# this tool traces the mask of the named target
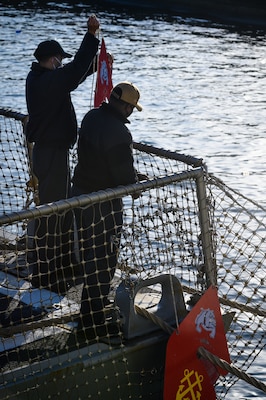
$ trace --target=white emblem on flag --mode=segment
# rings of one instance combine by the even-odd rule
[[[100,74],[100,79],[102,84],[106,83],[104,84],[108,85],[109,84],[108,79],[108,73],[107,64],[105,60],[104,59],[101,63]]]
[[[214,311],[209,309],[201,309],[201,311],[197,316],[195,320],[196,329],[199,334],[202,330],[202,328],[206,331],[210,332],[210,338],[214,338],[216,334],[216,321]]]

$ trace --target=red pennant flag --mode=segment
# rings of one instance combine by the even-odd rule
[[[227,371],[217,367],[208,361],[198,357],[197,352],[199,347],[203,347],[207,350],[230,363],[230,357],[228,351],[223,322],[220,310],[220,306],[216,287],[211,286],[205,293],[181,323],[178,330],[173,333],[169,339],[167,347],[164,386],[164,400],[201,399],[216,400],[216,395],[213,385],[218,378],[219,374],[226,375]]]
[[[99,107],[103,101],[108,100],[113,87],[112,82],[112,67],[108,59],[105,43],[103,37],[102,39],[101,48],[98,61],[97,75],[95,92],[94,103],[94,107]]]

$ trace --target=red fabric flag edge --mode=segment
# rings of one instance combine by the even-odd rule
[[[99,107],[102,103],[104,101],[108,100],[113,87],[112,80],[112,67],[108,59],[108,55],[107,53],[104,39],[102,37],[101,47],[99,56],[98,60],[97,75],[95,91],[94,102],[94,107]]]

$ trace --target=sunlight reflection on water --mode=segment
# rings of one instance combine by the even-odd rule
[[[107,47],[115,56],[113,81],[130,80],[139,86],[141,93],[141,101],[144,108],[143,113],[135,113],[131,119],[131,129],[135,140],[204,158],[210,170],[226,181],[261,203],[266,203],[264,194],[266,189],[265,144],[266,117],[264,88],[265,78],[265,44],[262,36],[255,37],[219,26],[199,24],[174,18],[169,21],[162,18],[149,18],[137,19],[123,15],[117,15],[100,12],[99,16]],[[47,38],[55,38],[70,52],[74,53],[80,43],[85,27],[85,11],[81,8],[71,18],[71,12],[56,8],[52,10],[22,10],[18,16],[12,8],[2,14],[2,55],[0,63],[2,74],[2,105],[26,112],[24,89],[25,78],[33,59],[33,51],[39,42]],[[92,104],[92,93],[94,89],[94,78],[90,78],[73,93],[73,101],[75,105],[79,122]]]

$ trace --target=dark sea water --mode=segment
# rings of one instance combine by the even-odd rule
[[[40,41],[51,38],[58,40],[67,51],[73,53],[77,50],[86,28],[86,19],[89,14],[95,13],[101,22],[100,38],[104,37],[107,48],[114,56],[113,84],[128,79],[140,88],[143,112],[132,114],[130,127],[134,140],[143,142],[167,149],[174,150],[204,159],[209,169],[227,184],[260,204],[266,206],[266,57],[266,33],[262,31],[240,30],[233,26],[219,25],[207,20],[186,19],[173,15],[145,15],[137,10],[129,13],[116,8],[105,9],[97,7],[97,1],[84,5],[81,1],[77,6],[51,3],[46,8],[5,5],[0,6],[0,29],[1,55],[0,59],[1,91],[0,107],[7,107],[26,114],[25,93],[25,79],[34,58],[32,54]],[[95,77],[90,77],[72,95],[79,123],[84,115],[92,105]],[[265,398],[262,392],[240,381],[230,392],[229,397],[238,399]],[[265,382],[265,351],[248,372]]]

